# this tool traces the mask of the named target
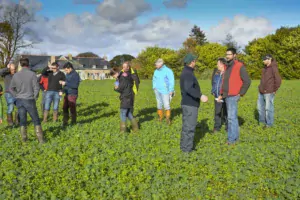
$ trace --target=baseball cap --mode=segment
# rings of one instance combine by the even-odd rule
[[[188,53],[184,58],[184,63],[189,64],[193,61],[197,59],[197,56],[194,55],[190,53]]]
[[[272,59],[273,58],[272,55],[268,54],[264,56],[263,59],[264,60]]]

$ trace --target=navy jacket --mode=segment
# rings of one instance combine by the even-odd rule
[[[182,98],[181,105],[185,105],[189,106],[198,107],[200,106],[200,99],[202,95],[202,93],[198,82],[195,76],[194,75],[194,69],[190,67],[186,66],[185,66],[181,74],[180,79],[180,86]]]
[[[220,96],[221,94],[220,92],[221,90],[223,78],[223,74],[222,74],[217,70],[215,70],[212,78],[212,88],[211,92],[216,98]]]
[[[73,69],[70,74],[66,74],[66,84],[64,88],[64,92],[65,90],[66,95],[78,95],[78,89],[80,81],[80,78],[77,72]]]

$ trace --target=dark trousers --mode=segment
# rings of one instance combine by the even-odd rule
[[[198,109],[197,107],[182,105],[182,130],[181,134],[180,147],[183,152],[190,152],[193,150],[194,142],[194,136],[197,123],[198,115]]]
[[[225,99],[223,101],[225,102],[217,102],[216,100],[214,101],[215,109],[214,125],[214,129],[219,131],[221,128],[223,123],[225,123],[225,127],[227,130],[227,109]]]
[[[40,105],[42,113],[43,113],[45,106],[46,95],[46,91],[42,91],[42,99]]]
[[[41,125],[41,123],[39,118],[37,109],[36,105],[36,101],[33,99],[16,99],[16,105],[18,109],[18,114],[20,118],[20,126],[26,126],[27,124],[27,114],[28,112],[30,116],[35,127],[36,126]]]
[[[76,105],[77,95],[65,95],[64,99],[63,110],[64,116],[66,121],[68,120],[69,116],[69,109],[71,114],[72,123],[76,123],[77,114],[76,109]]]
[[[135,94],[133,94],[133,106],[131,110],[132,114],[133,116],[134,114],[134,106],[135,98]]]

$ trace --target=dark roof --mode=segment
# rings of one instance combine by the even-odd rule
[[[50,56],[45,56],[29,55],[24,55],[21,57],[28,58],[29,60],[30,66],[29,66],[32,70],[36,71],[37,70],[42,69],[48,66],[48,62],[50,61]]]
[[[95,66],[97,70],[98,69],[104,69],[104,66],[108,67],[105,69],[110,69],[110,63],[102,58],[95,58],[73,57],[72,60],[66,60],[68,61],[63,60],[57,60],[62,56],[55,56],[55,59],[58,63],[61,69],[63,67],[65,63],[70,62],[74,65],[73,66],[76,70],[85,69],[96,69],[92,67]],[[41,55],[22,55],[22,57],[27,57],[29,60],[30,64],[30,68],[35,71],[38,70],[43,69],[47,66],[51,59],[51,56]]]
[[[103,69],[105,65],[106,66],[108,67],[106,68],[110,68],[110,66],[109,62],[105,60],[102,58],[88,58],[78,57],[80,58],[76,57],[78,58],[72,58],[75,60],[81,64],[82,64],[84,68],[89,68],[89,69],[93,68],[94,65],[97,69]]]
[[[58,63],[60,68],[64,68],[62,67],[68,62],[69,62],[73,65],[74,69],[79,70],[80,69],[84,69],[82,65],[83,64],[78,63],[78,62],[73,60],[67,61],[61,60],[57,60]]]

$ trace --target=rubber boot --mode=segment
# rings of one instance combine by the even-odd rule
[[[163,111],[164,110],[157,110],[157,113],[159,117],[159,121],[161,122],[162,121],[164,116]]]
[[[165,111],[166,121],[169,126],[171,123],[171,118],[170,120],[171,116],[171,110],[167,110]]]
[[[44,110],[43,117],[43,123],[46,123],[47,121],[48,116],[49,112],[50,111]]]
[[[133,118],[131,121],[132,126],[132,130],[133,132],[137,132],[139,130],[138,123],[136,120],[136,119]]]
[[[57,122],[58,116],[58,111],[53,111],[53,122]]]
[[[44,137],[43,133],[42,128],[41,126],[35,126],[35,129],[36,135],[38,139],[39,143],[45,143]]]
[[[7,114],[7,122],[9,126],[13,126],[13,121],[12,114]]]
[[[63,126],[67,126],[68,124],[69,116],[69,112],[63,112]]]
[[[126,131],[126,122],[121,122],[120,125],[120,131],[121,133],[125,133]]]
[[[21,126],[20,129],[20,133],[22,138],[22,142],[26,142],[28,138],[27,137],[27,130],[25,126]]]
[[[18,126],[19,124],[19,116],[17,111],[15,111],[15,125]]]

